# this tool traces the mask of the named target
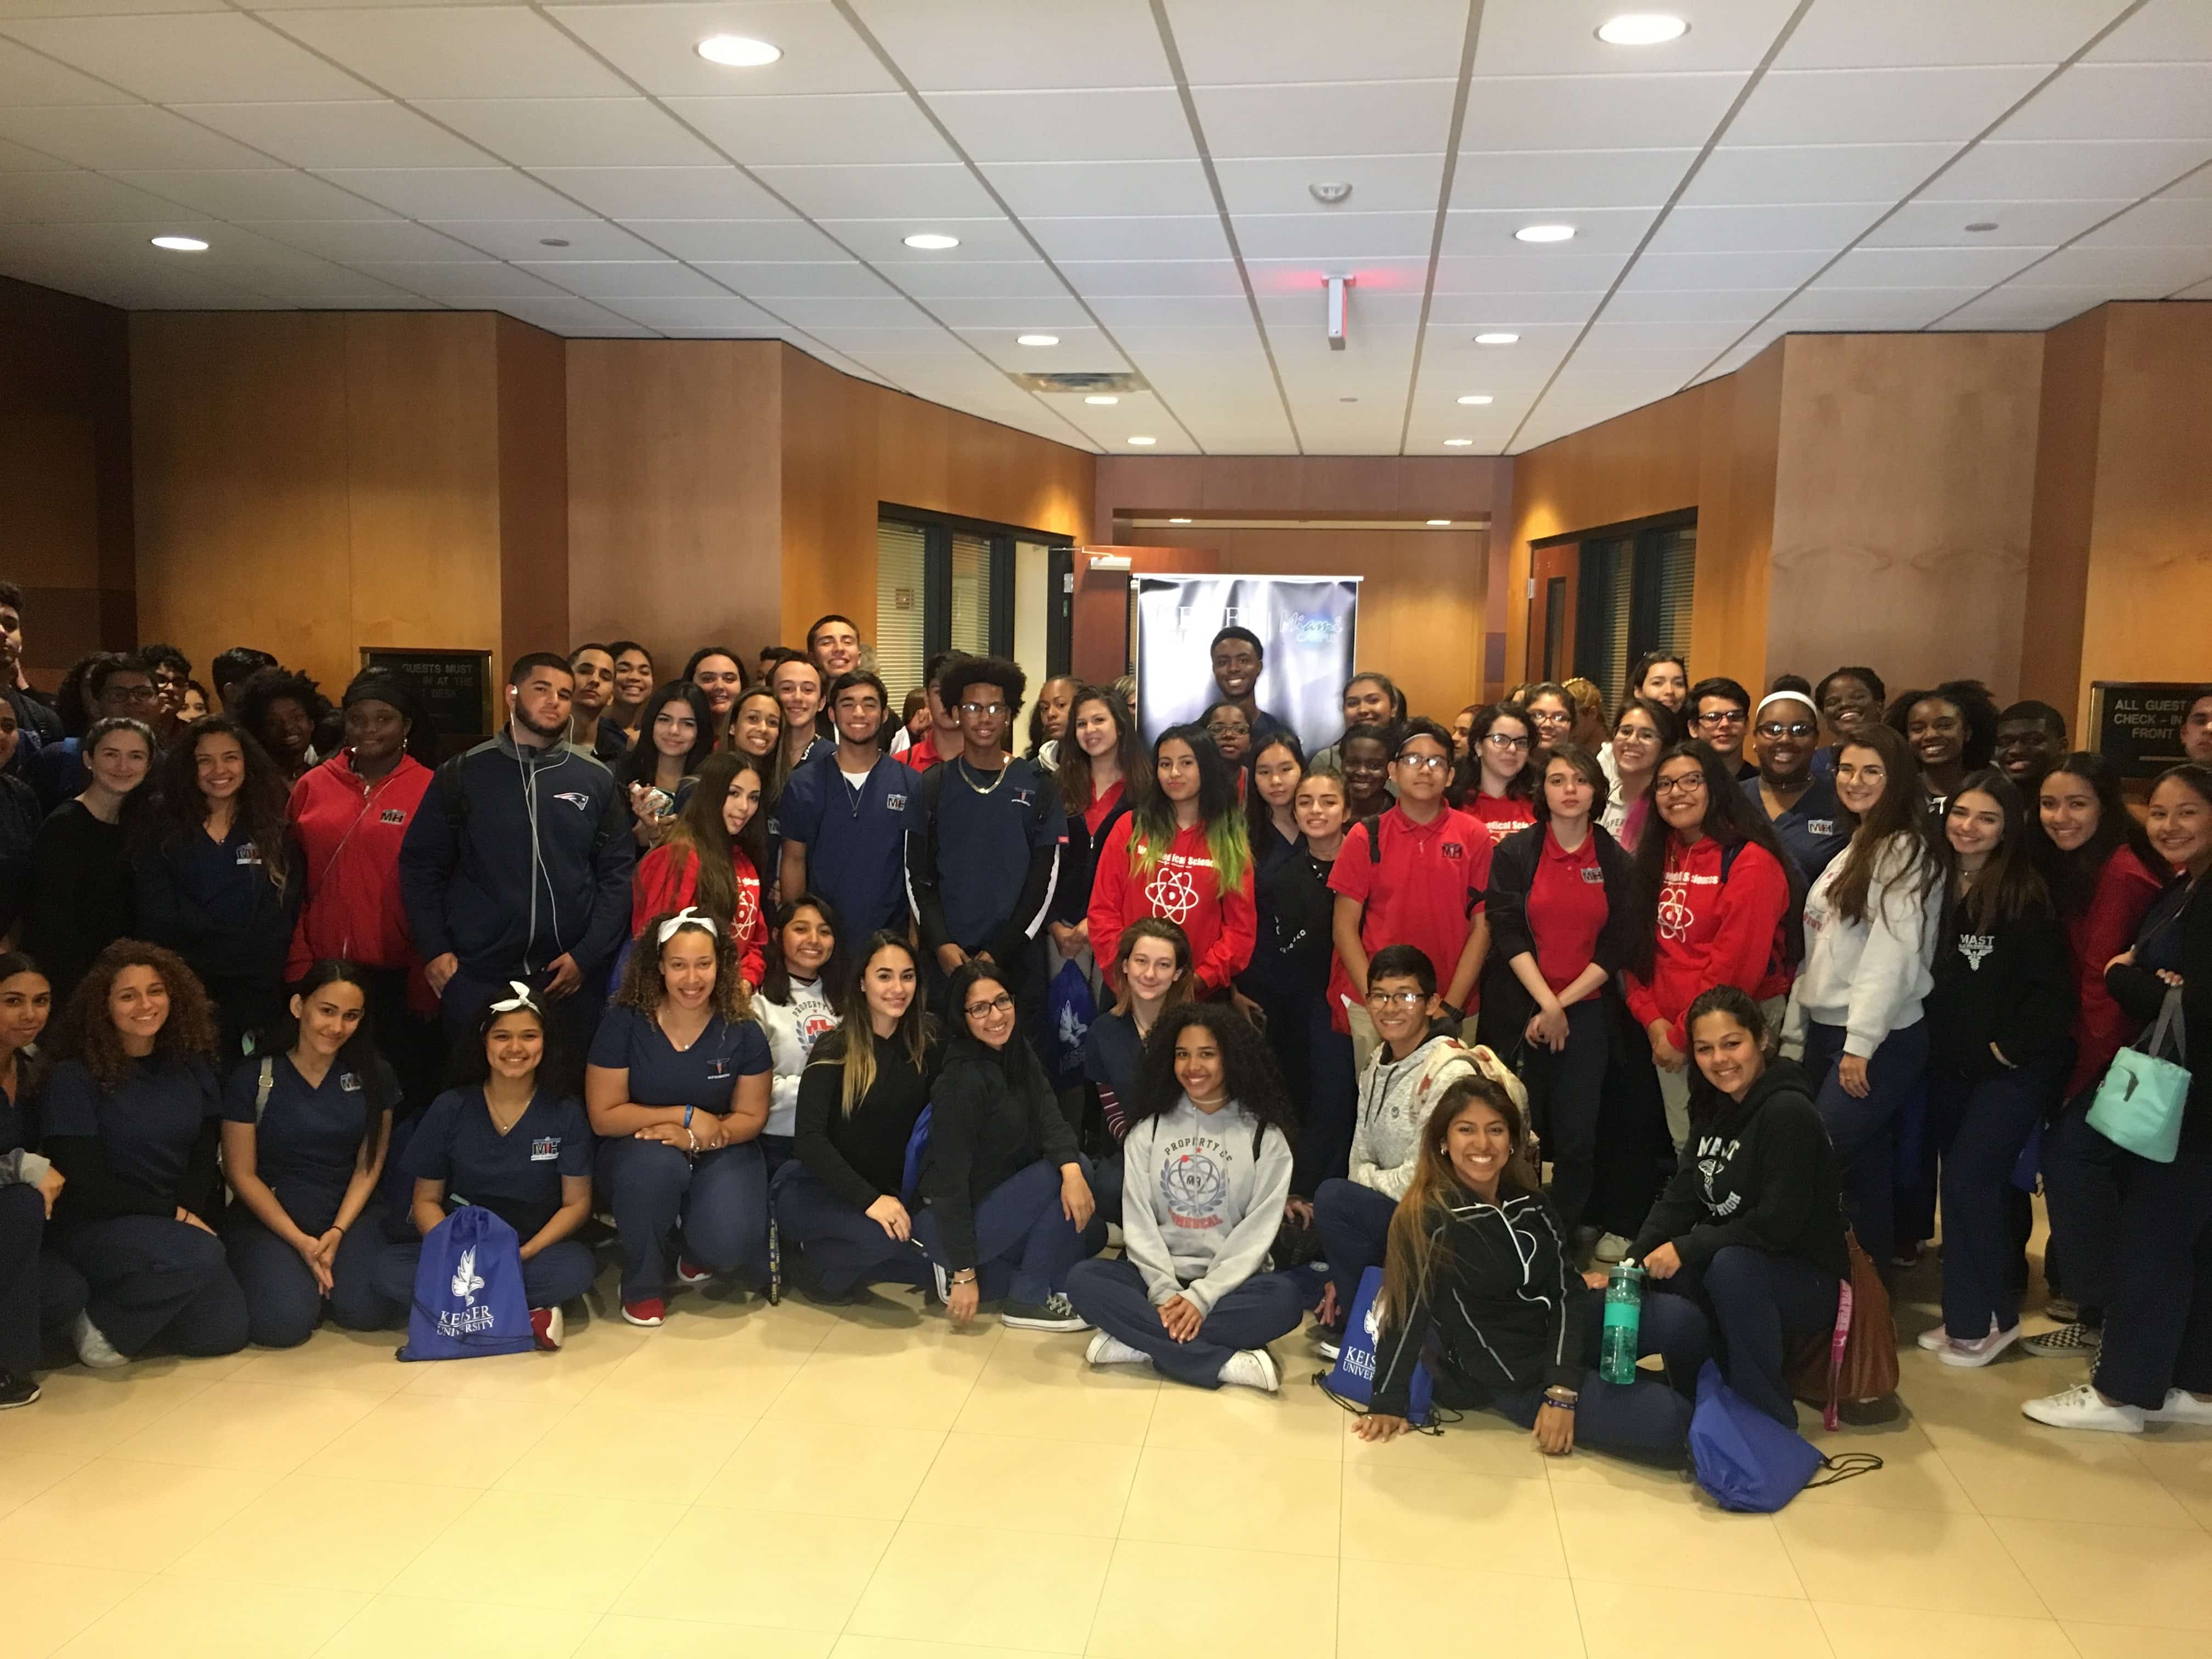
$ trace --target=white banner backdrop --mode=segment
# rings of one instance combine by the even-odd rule
[[[1197,720],[1218,696],[1208,653],[1212,639],[1224,626],[1243,626],[1261,640],[1266,660],[1254,694],[1259,707],[1296,731],[1309,756],[1334,741],[1342,730],[1341,688],[1353,672],[1359,577],[1145,574],[1137,576],[1139,725],[1147,745],[1169,726]]]

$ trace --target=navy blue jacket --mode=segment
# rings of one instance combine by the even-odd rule
[[[504,732],[441,765],[405,835],[398,860],[402,896],[413,941],[426,962],[450,951],[471,978],[495,981],[528,976],[566,953],[587,974],[610,959],[628,934],[634,854],[627,796],[607,766],[579,750],[558,743],[544,750],[520,750]]]

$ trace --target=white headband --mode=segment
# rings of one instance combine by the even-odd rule
[[[525,1009],[538,1012],[538,1003],[530,988],[522,981],[509,980],[511,996],[505,1000],[492,1002],[489,1006],[492,1012],[500,1014]]]
[[[1759,702],[1754,712],[1754,720],[1771,704],[1778,701],[1796,701],[1801,702],[1818,718],[1818,708],[1808,694],[1791,690],[1784,690],[1771,692]]]
[[[696,927],[713,934],[715,929],[710,919],[698,913],[694,906],[688,906],[663,922],[658,931],[655,945],[664,945],[679,931],[688,927]]]

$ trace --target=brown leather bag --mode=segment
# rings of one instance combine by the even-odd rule
[[[1824,1425],[1832,1431],[1838,1427],[1841,1404],[1864,1405],[1894,1395],[1899,1376],[1896,1340],[1888,1295],[1877,1268],[1847,1229],[1845,1243],[1851,1272],[1839,1295],[1837,1320],[1832,1332],[1803,1339],[1790,1364],[1790,1381],[1795,1396],[1822,1408]]]

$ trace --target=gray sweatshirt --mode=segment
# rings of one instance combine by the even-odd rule
[[[25,1149],[0,1153],[0,1186],[17,1184],[35,1185],[42,1182],[51,1167],[49,1160],[38,1153]]]
[[[1181,1294],[1205,1312],[1255,1273],[1265,1270],[1290,1189],[1293,1155],[1283,1133],[1271,1127],[1259,1132],[1256,1120],[1233,1101],[1212,1114],[1203,1113],[1185,1096],[1165,1115],[1141,1120],[1131,1128],[1121,1150],[1126,1176],[1123,1218],[1124,1255],[1141,1273],[1155,1307]]]

